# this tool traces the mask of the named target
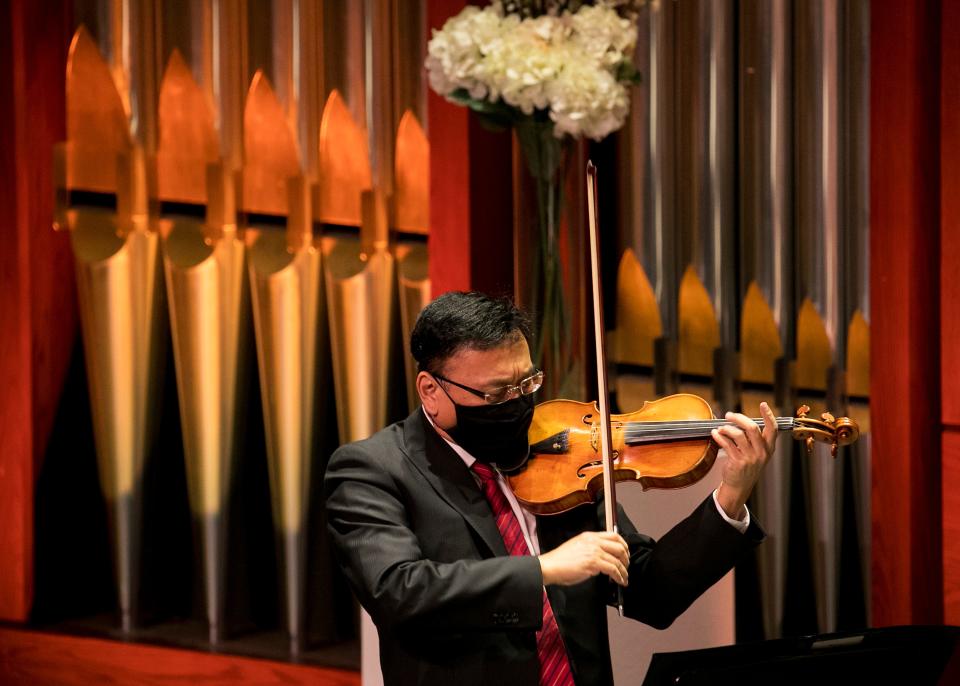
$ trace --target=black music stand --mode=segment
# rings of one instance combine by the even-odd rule
[[[960,684],[960,653],[957,649],[960,627],[948,626],[904,626],[867,630],[859,632],[776,640],[708,649],[654,654],[643,686],[710,686],[721,685],[752,686],[762,684],[800,684],[818,686],[837,684]]]

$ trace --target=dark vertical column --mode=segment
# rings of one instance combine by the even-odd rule
[[[941,12],[940,138],[941,240],[941,361],[943,444],[942,467],[942,489],[944,597],[944,623],[960,625],[960,389],[956,382],[960,377],[960,192],[960,60],[960,3],[943,2]]]
[[[52,232],[54,190],[51,166],[53,144],[65,138],[65,63],[70,34],[70,2],[33,3],[17,0],[2,5],[0,20],[0,322],[4,323],[0,343],[0,491],[0,612],[0,619],[23,621],[32,603],[33,551],[33,482],[51,427],[77,329],[76,300],[69,236]]]
[[[870,182],[871,400],[873,451],[872,609],[874,625],[933,624],[942,622],[940,457],[939,280],[940,168],[939,143],[939,69],[940,3],[934,0],[907,3],[883,0],[871,4]]]

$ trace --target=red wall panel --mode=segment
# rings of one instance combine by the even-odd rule
[[[73,272],[69,236],[53,233],[53,175],[51,163],[53,144],[64,139],[64,76],[70,36],[69,2],[37,3],[18,1],[3,4],[0,19],[0,238],[0,318],[4,329],[0,341],[0,491],[0,570],[0,619],[23,620],[31,608],[33,577],[33,490],[36,465],[45,448],[73,344],[77,323]]]
[[[943,2],[942,7],[941,103],[940,112],[941,143],[940,154],[941,188],[941,338],[943,391],[942,414],[944,423],[960,427],[960,338],[960,2]]]
[[[945,427],[943,438],[942,467],[943,481],[942,488],[944,621],[950,624],[960,624],[960,39],[960,2],[943,2],[942,6],[941,39],[941,137],[940,160],[941,182],[941,336],[942,416]]]
[[[429,271],[434,296],[449,290],[477,289],[498,294],[512,293],[513,288],[513,269],[512,144],[509,132],[492,133],[483,128],[475,116],[466,108],[452,104],[430,90],[428,102],[431,177],[430,200]],[[428,35],[468,4],[463,0],[427,0]]]
[[[941,570],[940,443],[936,418],[940,416],[939,321],[939,174],[939,30],[939,1],[928,0],[912,3],[882,0],[871,4],[870,187],[871,242],[871,414],[873,421],[872,567],[873,621],[877,626],[937,622],[942,620]]]
[[[29,612],[32,597],[33,523],[33,491],[36,465],[45,448],[77,330],[76,301],[69,236],[52,232],[53,198],[51,161],[53,144],[65,139],[64,74],[70,35],[70,2],[33,3],[17,0],[0,5],[0,208],[0,323],[3,327],[0,342],[0,494],[0,619],[23,620]]]
[[[25,213],[22,202],[17,159],[19,147],[16,143],[17,97],[23,86],[23,70],[13,69],[19,44],[14,44],[14,33],[11,29],[13,8],[5,2],[0,19],[0,133],[4,138],[0,148],[0,221],[0,317],[4,330],[0,340],[0,483],[0,523],[0,619],[22,619],[29,608],[32,573],[32,462],[33,444],[31,426],[30,330],[27,300],[29,281],[27,238],[22,230]]]
[[[943,528],[944,602],[944,620],[946,624],[960,625],[960,430],[948,430],[943,433],[943,482],[942,486]]]

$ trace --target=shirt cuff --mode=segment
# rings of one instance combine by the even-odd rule
[[[745,533],[749,527],[750,523],[750,515],[749,508],[744,504],[744,509],[746,513],[743,520],[737,520],[729,517],[720,505],[718,499],[718,488],[713,493],[713,500],[718,511],[723,519],[741,533]]]

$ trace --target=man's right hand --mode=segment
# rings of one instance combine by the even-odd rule
[[[539,556],[542,572],[544,585],[570,585],[577,584],[601,573],[605,574],[612,580],[622,586],[627,586],[628,581],[629,549],[624,539],[618,534],[610,532],[583,532],[567,541],[555,549]]]

